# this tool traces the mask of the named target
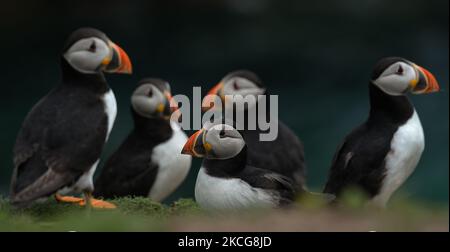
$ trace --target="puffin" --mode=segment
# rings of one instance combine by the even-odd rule
[[[406,93],[425,94],[439,91],[439,86],[437,80],[430,72],[410,61],[400,57],[388,57],[380,60],[375,64],[369,84],[369,91],[370,109],[368,119],[348,134],[338,148],[332,161],[328,179],[323,192],[335,195],[338,199],[347,188],[354,187],[360,189],[368,195],[368,203],[378,207],[384,208],[392,195],[407,179],[414,171],[421,157],[424,147],[424,134],[418,114]]]
[[[255,131],[246,127],[243,129],[239,128],[240,132],[248,147],[247,152],[248,163],[249,165],[276,172],[285,176],[293,178],[295,188],[300,192],[306,190],[306,167],[303,143],[298,137],[289,127],[279,120],[278,123],[278,134],[276,139],[272,141],[260,141],[260,134],[264,132],[257,127]],[[228,124],[237,123],[234,109],[238,109],[231,100],[226,97],[240,95],[245,98],[253,95],[255,99],[249,101],[247,105],[243,108],[246,116],[245,121],[248,122],[248,111],[251,109],[257,109],[258,96],[263,95],[267,96],[266,108],[267,118],[269,118],[269,112],[270,102],[266,88],[259,76],[254,72],[247,70],[236,70],[228,74],[206,94],[202,102],[202,107],[203,111],[216,110],[220,110],[222,119]],[[218,106],[214,100],[220,98],[222,106]],[[233,113],[225,113],[230,109]],[[226,118],[231,116],[232,114],[234,118]]]
[[[123,49],[113,42],[102,32],[93,28],[81,28],[74,31],[65,42],[60,62],[62,78],[61,82],[35,104],[27,115],[18,134],[13,150],[13,160],[14,168],[11,181],[10,200],[13,205],[19,207],[26,207],[36,200],[40,200],[54,194],[57,200],[63,202],[70,202],[96,208],[114,208],[115,206],[108,202],[94,199],[91,194],[94,190],[93,177],[103,148],[113,127],[117,111],[117,107],[115,97],[105,78],[104,73],[116,73],[131,74],[132,68],[130,59]],[[66,195],[83,193],[84,198],[71,197]]]
[[[235,210],[251,208],[274,208],[288,205],[293,202],[296,194],[295,182],[293,179],[275,171],[251,165],[248,157],[251,146],[247,145],[241,133],[229,124],[217,123],[217,124],[206,122],[202,128],[191,136],[182,149],[182,153],[203,159],[197,178],[195,186],[195,199],[199,206],[207,210]]]
[[[170,86],[167,81],[156,78],[145,78],[139,82],[131,98],[131,111],[134,121],[134,128],[117,150],[107,161],[95,183],[96,190],[93,194],[97,197],[110,198],[128,196],[139,196],[148,197],[155,201],[160,202],[172,193],[185,179],[190,169],[192,157],[180,153],[188,138],[176,120],[170,115],[178,109],[172,99]]]

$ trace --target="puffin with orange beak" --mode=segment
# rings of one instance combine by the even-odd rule
[[[94,191],[93,178],[102,150],[114,124],[117,110],[115,97],[104,76],[104,72],[131,74],[132,68],[130,60],[126,53],[117,45],[112,42],[103,32],[92,28],[82,28],[73,32],[67,40],[63,50],[61,59],[62,81],[35,105],[27,115],[17,137],[13,152],[14,169],[11,184],[10,198],[12,204],[18,207],[26,207],[34,201],[55,194],[57,200],[97,208],[115,208],[113,204],[92,198],[92,192]],[[83,192],[84,199],[63,195]]]
[[[248,147],[247,157],[250,165],[273,171],[288,177],[294,181],[294,187],[299,192],[303,192],[306,188],[306,167],[303,143],[299,138],[289,127],[279,120],[277,123],[278,127],[278,133],[276,139],[272,141],[261,141],[259,137],[262,132],[257,126],[256,130],[245,129],[240,131]],[[239,112],[235,108],[234,103],[230,97],[241,96],[245,98],[252,95],[256,98],[249,101],[244,108],[245,112],[258,108],[259,95],[266,95],[267,99],[266,108],[266,112],[269,112],[270,102],[266,88],[259,76],[253,72],[246,70],[238,70],[230,73],[223,77],[221,81],[210,90],[202,102],[202,108],[205,110],[221,110],[222,116],[225,120],[233,121],[235,117],[233,113]],[[217,106],[214,99],[220,99],[222,106]],[[233,118],[227,118],[225,117],[233,114]],[[230,109],[232,113],[227,113]],[[248,122],[247,117],[244,121]],[[246,112],[245,116],[249,117]]]
[[[268,208],[278,207],[291,204],[296,196],[295,182],[291,178],[272,170],[265,169],[260,167],[249,165],[248,153],[250,148],[246,143],[242,135],[234,128],[230,125],[217,123],[215,124],[207,122],[202,129],[193,134],[186,143],[181,153],[204,159],[198,174],[195,189],[195,198],[197,202],[202,208],[210,210],[232,210],[257,207]]]
[[[191,166],[191,157],[180,154],[187,137],[174,118],[171,119],[171,114],[178,108],[172,98],[169,83],[161,79],[153,78],[147,78],[140,81],[131,98],[131,110],[134,121],[134,128],[118,149],[107,161],[95,183],[96,190],[93,194],[97,197],[110,198],[128,196],[143,196],[159,202],[163,200],[179,187],[186,177]]]
[[[368,120],[355,129],[347,136],[339,147],[334,157],[324,192],[336,195],[338,198],[347,188],[356,187],[364,191],[373,204],[380,207],[385,207],[391,196],[406,180],[416,168],[424,149],[424,134],[417,112],[406,94],[410,92],[414,94],[425,94],[439,91],[439,86],[434,76],[427,70],[405,59],[397,57],[388,57],[380,60],[375,66],[369,86],[370,102],[370,110]]]

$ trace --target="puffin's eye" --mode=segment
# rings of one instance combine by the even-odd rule
[[[400,65],[397,70],[396,73],[396,74],[401,75],[403,74],[404,70],[402,66]]]
[[[225,130],[222,129],[219,134],[219,135],[222,139],[225,135]]]
[[[233,87],[235,90],[239,90],[240,88],[237,83],[237,81],[234,81],[233,83]]]
[[[153,90],[154,89],[150,88],[147,94],[148,97],[152,97],[153,95]]]
[[[93,41],[88,50],[88,51],[93,52],[97,51],[96,50],[96,45],[95,41]]]

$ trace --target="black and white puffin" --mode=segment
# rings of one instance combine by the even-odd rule
[[[292,202],[296,194],[295,183],[292,179],[274,171],[254,166],[249,164],[248,153],[251,147],[246,145],[242,135],[235,129],[231,126],[226,124],[205,124],[203,128],[192,135],[183,148],[182,153],[204,158],[200,169],[198,175],[195,187],[195,198],[197,202],[202,208],[214,210],[228,210],[259,207],[276,207],[288,204]]]
[[[248,129],[246,126],[244,130],[239,129],[248,147],[247,151],[248,165],[257,167],[279,173],[288,177],[293,178],[295,186],[299,192],[305,190],[306,171],[306,167],[304,155],[304,148],[302,143],[295,133],[290,130],[284,123],[278,120],[278,133],[277,138],[273,141],[261,141],[259,137],[262,132],[257,126],[255,130]],[[243,108],[247,112],[251,109],[257,109],[257,105],[260,95],[267,95],[266,89],[261,80],[255,73],[247,70],[237,70],[228,74],[216,85],[210,90],[202,102],[202,106],[203,110],[222,109],[222,118],[226,120],[237,121],[236,118],[225,118],[231,116],[236,117],[234,109],[238,109],[228,97],[240,95],[245,98],[253,95],[255,99],[249,101],[247,105]],[[217,96],[220,97],[222,107],[216,105],[214,100]],[[266,108],[266,113],[269,114],[270,101],[267,97]],[[231,109],[234,112],[226,114],[226,111]],[[247,118],[245,119],[246,123],[248,118],[248,113],[246,113]]]
[[[178,124],[171,117],[172,111],[178,109],[172,100],[169,82],[154,78],[147,78],[140,81],[131,98],[131,109],[134,121],[134,128],[119,148],[106,163],[95,183],[96,190],[93,195],[108,198],[127,196],[142,196],[149,197],[153,200],[160,202],[172,193],[185,179],[191,166],[191,157],[180,153],[188,138]]]
[[[13,205],[20,206],[27,206],[34,201],[56,193],[58,200],[72,202],[100,208],[113,208],[112,204],[91,198],[94,189],[92,178],[99,160],[104,145],[113,126],[116,115],[116,101],[113,93],[106,81],[103,72],[120,73],[131,73],[132,69],[130,60],[126,53],[109,39],[103,32],[92,28],[80,28],[72,33],[65,44],[61,59],[62,82],[52,90],[33,107],[26,117],[17,137],[13,152],[14,171],[12,176],[10,197]],[[84,193],[85,199],[79,198],[65,197],[60,194]]]
[[[374,205],[384,207],[393,193],[400,187],[416,168],[424,148],[424,133],[418,115],[405,93],[421,94],[439,91],[439,87],[435,77],[425,69],[407,60],[397,57],[389,57],[380,60],[375,66],[369,86],[370,102],[370,112],[367,121],[352,131],[344,140],[335,154],[324,192],[339,196],[347,188],[351,186],[358,187],[365,191]]]

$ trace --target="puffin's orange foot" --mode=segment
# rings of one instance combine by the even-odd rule
[[[113,209],[117,208],[116,205],[113,204],[105,201],[92,198],[89,200],[91,201],[91,205],[93,208],[100,209]],[[83,200],[77,204],[81,205],[79,206],[85,206],[87,201]]]
[[[82,198],[70,196],[63,196],[59,194],[55,194],[55,199],[59,202],[71,203],[76,204],[81,202],[85,200]]]

